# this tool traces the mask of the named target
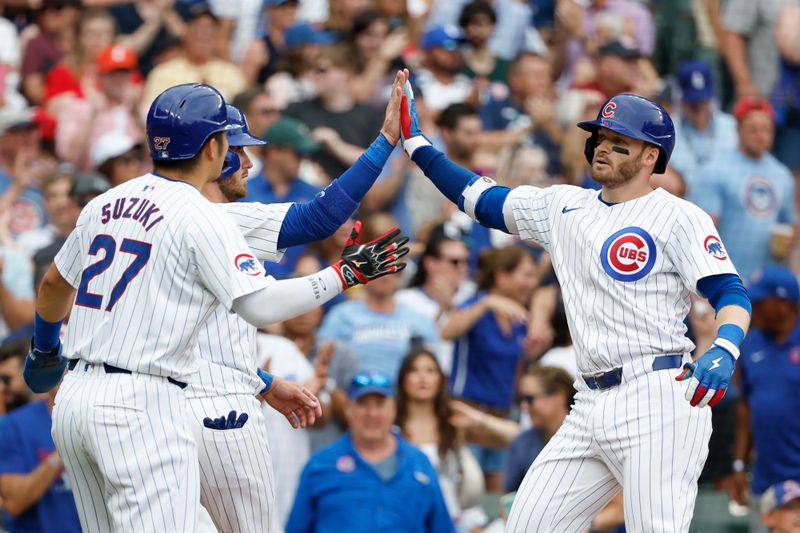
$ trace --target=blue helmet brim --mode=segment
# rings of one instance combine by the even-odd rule
[[[269,143],[241,130],[241,127],[239,132],[231,131],[228,134],[228,141],[230,146],[236,147],[245,146],[265,145]]]

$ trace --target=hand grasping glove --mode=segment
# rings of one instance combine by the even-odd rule
[[[408,241],[408,237],[402,235],[399,229],[395,228],[375,239],[366,243],[360,243],[360,236],[363,224],[357,220],[341,254],[342,259],[331,266],[339,275],[345,290],[359,284],[364,284],[383,276],[401,271],[407,265],[396,261],[408,253],[409,248],[405,245]]]

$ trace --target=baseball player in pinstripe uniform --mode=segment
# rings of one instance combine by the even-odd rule
[[[218,530],[222,532],[270,532],[274,527],[274,485],[266,422],[255,395],[260,394],[273,408],[284,413],[294,426],[312,424],[316,414],[311,405],[319,408],[315,398],[301,385],[274,376],[270,390],[256,372],[256,328],[219,306],[198,331],[199,374],[186,390],[200,462],[201,503],[209,512]],[[396,81],[382,132],[356,163],[312,201],[307,204],[268,204],[235,202],[247,194],[246,175],[252,165],[243,147],[266,143],[250,135],[243,114],[228,104],[228,122],[237,126],[227,131],[230,148],[220,180],[207,184],[203,191],[205,196],[225,210],[239,227],[251,249],[259,260],[279,261],[284,247],[302,244],[329,236],[352,215],[362,198],[379,174],[399,137],[399,104],[405,79],[401,74]],[[241,427],[222,430],[209,426],[210,419],[232,412],[248,417]],[[308,219],[318,223],[304,224]]]
[[[711,426],[710,410],[696,408],[716,404],[726,392],[750,317],[750,301],[709,217],[697,207],[649,184],[652,173],[664,173],[675,141],[673,123],[664,108],[639,95],[619,94],[604,102],[596,120],[577,125],[590,133],[585,152],[594,179],[602,185],[601,193],[563,184],[543,189],[524,185],[512,190],[451,163],[426,140],[419,129],[409,85],[401,114],[404,148],[437,187],[471,217],[484,224],[541,244],[552,256],[553,265],[561,285],[581,376],[576,381],[577,394],[571,413],[535,461],[520,486],[506,526],[509,532],[573,532],[585,529],[594,515],[624,487],[625,528],[633,532],[687,532],[697,491],[697,480],[707,455]],[[693,363],[689,355],[694,346],[685,335],[684,319],[689,309],[691,292],[705,296],[716,309],[717,337],[710,349]],[[668,370],[684,367],[677,379]]]
[[[224,99],[215,88],[201,84],[184,84],[166,90],[154,100],[147,117],[147,138],[155,170],[98,196],[83,209],[77,224],[45,276],[37,298],[34,335],[23,373],[27,383],[36,393],[52,389],[69,367],[55,400],[53,436],[71,479],[82,528],[86,531],[194,531],[198,515],[199,477],[197,448],[192,432],[184,389],[198,369],[193,343],[199,328],[220,304],[259,328],[301,313],[324,303],[348,287],[402,269],[395,261],[407,251],[396,232],[364,245],[352,238],[341,261],[309,277],[278,281],[266,275],[229,216],[202,196],[199,189],[219,177],[229,145],[225,133],[229,127]],[[58,338],[61,323],[69,311],[70,319],[63,350]]]

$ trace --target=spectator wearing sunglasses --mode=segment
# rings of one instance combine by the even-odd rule
[[[349,399],[346,410],[350,431],[333,444],[314,454],[304,469],[286,529],[286,533],[329,533],[347,531],[351,533],[392,532],[417,532],[438,533],[455,532],[454,525],[448,513],[437,479],[437,474],[425,454],[408,443],[391,429],[397,412],[390,377],[379,373],[358,373],[348,388]]]

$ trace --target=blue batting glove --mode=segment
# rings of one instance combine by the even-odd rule
[[[23,376],[25,382],[32,391],[36,393],[44,393],[53,389],[61,380],[68,363],[68,360],[61,355],[62,346],[59,341],[57,347],[50,351],[43,351],[35,347],[32,340],[30,350],[27,355],[24,363]]]
[[[413,92],[410,82],[406,81],[404,88],[404,94],[401,101],[401,111],[400,115],[401,131],[401,137],[404,148],[410,158],[416,149],[422,146],[431,146],[430,142],[423,134],[421,130]]]
[[[685,395],[686,399],[693,406],[705,407],[707,405],[711,407],[715,407],[724,396],[729,385],[735,366],[735,357],[722,347],[712,345],[712,347],[695,362],[685,364],[683,372],[676,377],[676,381],[690,380]]]

